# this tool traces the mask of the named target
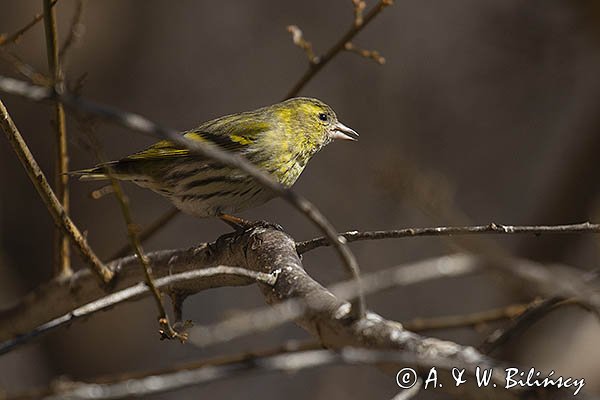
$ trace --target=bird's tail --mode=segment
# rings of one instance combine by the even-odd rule
[[[118,162],[111,162],[102,164],[92,168],[73,171],[68,172],[67,175],[80,178],[78,180],[86,181],[90,181],[105,180],[109,179],[108,174],[109,167],[113,176],[118,179],[122,179],[126,178],[120,173],[118,166]]]

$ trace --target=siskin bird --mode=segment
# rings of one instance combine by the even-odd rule
[[[255,110],[224,116],[204,123],[197,128],[183,133],[187,139],[216,145],[224,150],[241,155],[285,186],[290,187],[295,183],[309,161],[317,152],[334,139],[356,140],[359,134],[340,122],[331,107],[316,99],[299,97]],[[150,189],[168,198],[180,210],[198,217],[218,216],[237,212],[260,205],[272,198],[273,194],[243,172],[203,157],[192,154],[186,149],[165,140],[157,143],[142,151],[118,160],[98,165],[94,168],[73,172],[83,180],[106,179],[108,167],[116,179],[132,182],[142,187]]]

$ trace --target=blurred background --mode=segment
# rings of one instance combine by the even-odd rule
[[[383,66],[350,53],[342,53],[300,92],[331,104],[342,121],[362,134],[359,142],[331,144],[311,162],[295,188],[318,206],[339,230],[367,230],[468,223],[545,224],[599,221],[600,206],[597,166],[600,143],[600,10],[598,1],[398,0],[353,40],[357,46],[380,51],[387,61]],[[70,54],[66,79],[73,81],[86,74],[82,94],[91,99],[144,115],[161,124],[183,130],[220,115],[247,110],[280,101],[308,67],[304,53],[292,44],[286,25],[297,24],[319,54],[331,46],[353,22],[352,1],[155,1],[107,0],[85,2],[82,37]],[[158,340],[154,304],[149,299],[125,305],[60,330],[0,358],[0,389],[10,393],[48,384],[61,376],[89,381],[100,375],[159,368],[214,355],[272,346],[292,338],[306,338],[305,332],[290,324],[271,332],[208,349]],[[0,141],[0,307],[9,304],[51,277],[53,222],[4,137]],[[571,306],[553,313],[494,354],[498,358],[586,380],[585,392],[600,391],[600,326],[594,316]],[[214,399],[248,397],[301,399],[388,398],[398,392],[394,379],[370,367],[332,367],[285,375],[253,376],[151,397],[157,399],[210,397]],[[496,275],[437,281],[369,297],[369,309],[396,320],[467,313],[534,299],[535,294]],[[88,196],[99,184],[72,181],[72,216],[99,255],[106,259],[126,242],[125,227],[116,201],[111,195],[95,201]],[[545,262],[562,262],[584,270],[597,270],[600,257],[598,237],[590,234],[532,237],[485,237],[508,253]],[[365,272],[454,252],[470,244],[437,237],[356,243],[351,246]],[[0,94],[42,168],[50,177],[53,170],[53,107]],[[183,316],[203,325],[264,303],[259,291],[253,286],[207,291],[187,300]],[[185,247],[214,239],[230,230],[222,222],[179,215],[144,246],[148,250]],[[242,215],[279,223],[298,241],[319,235],[311,223],[279,199]],[[97,135],[108,158],[118,158],[145,147],[154,140],[111,125],[98,124]],[[41,11],[41,1],[0,0],[0,32],[13,33]],[[154,193],[126,184],[136,222],[144,226],[169,209],[169,203]],[[305,269],[324,285],[346,278],[332,249],[318,249],[304,256]],[[48,72],[43,25],[39,24],[10,49],[40,71]],[[96,163],[76,122],[70,118],[68,128],[72,170]],[[467,328],[423,333],[476,346],[499,324],[493,324],[476,329]],[[56,7],[61,39],[67,36],[76,1],[60,0]],[[0,62],[0,75],[17,76],[7,62]],[[439,394],[421,393],[422,398],[445,398]],[[74,254],[73,265],[82,268],[82,261]]]

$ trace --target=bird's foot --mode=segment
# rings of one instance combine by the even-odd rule
[[[230,226],[237,232],[242,232],[258,227],[264,227],[273,228],[280,231],[283,231],[283,227],[281,225],[262,220],[256,221],[251,221],[247,220],[227,214],[219,214],[218,216],[222,221],[226,223]]]

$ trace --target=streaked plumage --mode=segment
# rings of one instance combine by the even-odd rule
[[[182,133],[189,139],[213,143],[225,150],[240,154],[251,162],[272,175],[281,183],[289,187],[294,184],[311,158],[324,146],[336,138],[354,140],[359,136],[356,132],[340,123],[332,109],[320,100],[309,98],[294,98],[284,102],[252,111],[229,115],[209,121],[192,130]],[[83,179],[106,179],[106,168],[110,166],[116,178],[133,182],[140,186],[150,189],[168,198],[182,211],[201,217],[238,212],[261,204],[272,198],[272,194],[241,171],[192,154],[186,149],[177,147],[168,141],[161,141],[146,149],[117,161],[100,165],[95,168],[74,172]]]

